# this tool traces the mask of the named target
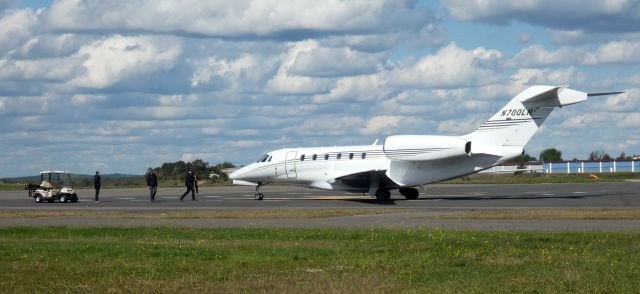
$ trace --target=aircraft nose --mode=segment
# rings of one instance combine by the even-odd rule
[[[233,180],[237,180],[242,179],[242,175],[246,173],[247,169],[247,167],[245,166],[233,172],[229,175],[229,178]]]

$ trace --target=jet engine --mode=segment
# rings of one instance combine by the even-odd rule
[[[383,149],[386,157],[392,160],[409,161],[419,161],[443,159],[447,158],[467,155],[471,155],[471,141],[465,140],[459,137],[449,136],[412,135],[411,135],[388,136],[384,143]]]

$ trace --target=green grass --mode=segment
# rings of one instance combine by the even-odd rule
[[[528,184],[551,183],[586,183],[609,182],[622,182],[631,179],[640,179],[640,173],[625,173],[621,172],[619,173],[555,173],[551,174],[537,173],[525,173],[517,175],[511,174],[474,174],[465,179],[459,178],[443,182],[449,184]],[[590,175],[596,175],[598,179],[591,178]]]
[[[403,293],[485,293],[526,292],[635,293],[640,287],[640,233],[609,233],[461,232],[430,230],[370,229],[190,229],[164,228],[75,228],[54,227],[50,228],[0,228],[0,293],[48,292],[97,293],[112,292],[147,293],[203,292],[286,293]]]
[[[0,183],[0,191],[9,191],[24,190],[24,184],[16,184],[4,183]]]

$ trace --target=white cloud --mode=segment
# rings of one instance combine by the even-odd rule
[[[519,42],[525,44],[523,43],[528,43],[532,40],[533,36],[529,33],[520,33],[518,36],[518,40]]]
[[[615,42],[610,42],[598,48],[596,52],[588,55],[585,59],[585,64],[591,65],[604,64],[623,64],[640,63],[640,41],[633,42],[627,41],[613,41]]]
[[[313,95],[313,101],[320,103],[325,103],[342,100],[356,100],[363,101],[372,100],[376,101],[388,96],[393,91],[387,87],[385,79],[380,75],[362,75],[364,76],[345,77],[338,80],[328,94]]]
[[[401,116],[384,115],[373,117],[368,121],[366,125],[359,133],[366,135],[370,135],[389,134],[398,131],[399,127],[405,124],[415,123],[416,122],[412,117]]]
[[[319,42],[312,40],[289,43],[289,49],[287,53],[283,55],[281,64],[275,76],[267,82],[267,88],[274,93],[279,94],[301,95],[306,94],[317,94],[327,92],[329,87],[330,81],[325,78],[319,78],[303,76],[299,76],[289,73],[289,69],[293,66],[298,56],[302,52],[307,52],[319,47]]]
[[[196,155],[189,153],[185,153],[180,156],[180,160],[187,162],[190,162],[198,158]]]
[[[381,60],[380,55],[371,54],[358,52],[347,48],[329,48],[320,47],[305,51],[300,51],[296,57],[294,62],[289,69],[289,73],[296,75],[318,77],[329,77],[368,74],[376,72],[378,65]]]
[[[523,49],[509,62],[515,67],[534,67],[552,65],[574,65],[582,63],[586,55],[585,51],[577,48],[567,47],[562,47],[555,51],[547,51],[540,45],[533,45]]]
[[[117,35],[82,46],[76,55],[85,59],[83,65],[85,69],[84,73],[70,82],[72,86],[101,89],[110,86],[117,82],[134,76],[149,73],[161,69],[168,69],[173,67],[181,52],[181,45],[172,39],[149,37],[128,37]]]
[[[502,53],[496,50],[486,49],[481,47],[468,51],[459,47],[454,42],[439,50],[436,54],[428,55],[422,58],[413,66],[409,68],[403,68],[391,73],[389,78],[391,84],[415,87],[457,87],[474,86],[487,84],[498,81],[498,73],[502,57]]]
[[[618,120],[617,121],[617,127],[622,128],[631,128],[635,129],[640,128],[640,113],[638,112],[633,112],[635,113],[630,113],[626,114]]]
[[[40,25],[39,18],[40,11],[36,12],[30,9],[22,9],[18,10],[9,10],[2,12],[0,9],[0,54],[15,51],[17,47],[27,40],[31,38],[34,33],[38,30]]]
[[[180,34],[222,37],[266,37],[290,39],[302,39],[306,32],[315,32],[321,34],[343,34],[347,32],[362,32],[396,30],[407,30],[418,31],[432,19],[425,9],[416,8],[413,2],[404,0],[352,1],[329,0],[325,1],[292,1],[286,2],[275,0],[204,1],[190,0],[181,1],[157,0],[127,1],[122,2],[102,1],[60,0],[53,4],[47,16],[48,25],[55,30],[87,31],[109,31],[113,30]]]
[[[87,104],[96,102],[105,101],[108,97],[104,95],[96,95],[80,94],[76,94],[71,97],[71,101],[72,105],[79,106]]]
[[[616,95],[609,96],[606,98],[604,107],[597,107],[597,108],[609,111],[633,112],[637,112],[640,108],[640,102],[638,99],[640,96],[640,89],[627,89],[624,93]]]
[[[640,85],[640,72],[637,73],[629,77],[622,80],[623,82],[631,84]]]
[[[588,65],[611,64],[633,64],[640,63],[640,41],[613,41],[602,45],[593,52],[589,52],[581,48],[563,46],[554,51],[548,51],[539,45],[533,45],[522,50],[509,62],[513,67],[535,67],[553,65]]]
[[[268,74],[272,72],[277,66],[277,59],[271,56],[264,56],[253,54],[244,54],[236,59],[221,59],[211,56],[204,60],[194,60],[195,68],[191,77],[191,86],[196,87],[213,83],[216,79],[223,80],[232,88],[238,90],[249,89],[252,85],[259,84],[266,79]]]
[[[80,66],[79,60],[72,58],[49,58],[47,59],[23,60],[4,60],[0,59],[0,78],[4,79],[19,80],[44,80],[65,81],[74,77]]]
[[[447,120],[439,122],[437,127],[437,131],[443,135],[460,135],[468,133],[479,128],[481,121],[474,121],[458,119],[454,119],[452,120]]]
[[[512,82],[523,90],[525,86],[538,85],[567,85],[579,83],[583,83],[587,78],[584,73],[580,72],[574,67],[565,68],[556,70],[531,68],[527,68],[519,69],[516,73],[511,76]]]

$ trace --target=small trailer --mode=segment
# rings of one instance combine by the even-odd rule
[[[40,173],[41,177],[41,184],[31,184],[25,185],[25,189],[28,190],[28,196],[33,197],[36,203],[40,203],[46,201],[50,203],[57,200],[62,203],[70,202],[74,203],[78,201],[78,197],[73,187],[73,184],[69,173],[64,171],[57,171],[54,170],[50,171],[44,171]]]

